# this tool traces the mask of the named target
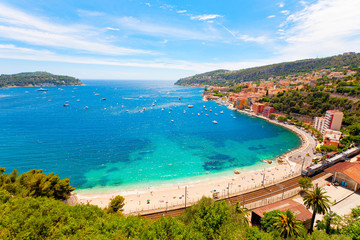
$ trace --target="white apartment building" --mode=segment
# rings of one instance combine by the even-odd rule
[[[336,110],[328,110],[325,115],[325,121],[324,125],[323,132],[324,133],[326,129],[332,129],[330,130],[340,131],[342,123],[343,115],[344,114],[340,111]]]
[[[323,129],[325,121],[325,117],[316,117],[314,118],[314,122],[313,124],[315,129],[316,129],[321,132],[323,132]]]
[[[325,115],[325,117],[316,117],[315,116],[313,126],[314,124],[314,128],[321,132],[323,135],[327,129],[338,131],[341,129],[342,121],[343,117],[343,113],[341,111],[335,110],[328,110]]]

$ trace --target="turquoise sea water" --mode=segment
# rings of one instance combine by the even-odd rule
[[[98,191],[111,188],[128,189],[140,186],[145,187],[166,183],[185,181],[191,178],[212,177],[227,174],[235,169],[244,168],[253,169],[265,166],[260,160],[272,158],[298,146],[301,142],[295,134],[281,127],[269,123],[261,119],[253,118],[229,110],[224,106],[219,106],[214,102],[202,102],[201,89],[174,86],[173,82],[155,81],[83,81],[87,86],[73,87],[49,87],[47,92],[36,91],[38,88],[18,88],[0,89],[0,166],[6,167],[9,172],[16,167],[20,173],[34,168],[59,174],[61,178],[70,178],[71,184],[77,188]],[[195,107],[188,108],[189,103]]]

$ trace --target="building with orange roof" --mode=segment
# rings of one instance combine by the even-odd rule
[[[255,114],[262,113],[264,109],[265,105],[266,104],[260,103],[253,103],[251,108],[252,110]]]
[[[333,173],[333,182],[335,181],[340,183],[343,186],[353,190],[356,191],[360,188],[360,164],[358,163],[346,162],[341,162],[331,167],[324,170],[325,172],[329,173]]]
[[[266,106],[265,106],[263,110],[263,116],[268,117],[269,117],[272,112],[273,114],[275,110],[274,107]]]
[[[248,98],[246,97],[238,97],[236,100],[235,104],[234,102],[234,107],[238,109],[243,109],[248,103]]]
[[[338,147],[342,133],[340,131],[330,130],[332,129],[329,129],[325,130],[323,138],[324,140],[324,145],[333,145],[337,147]]]
[[[264,213],[269,212],[276,210],[283,211],[289,210],[294,213],[297,219],[303,222],[304,226],[309,230],[312,216],[311,212],[307,209],[300,203],[290,199],[286,199],[278,202],[267,205],[264,206],[253,210],[252,212],[251,219],[251,223],[254,225],[260,226],[261,224],[261,218],[264,217]]]

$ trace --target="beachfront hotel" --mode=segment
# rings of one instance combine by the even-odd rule
[[[341,129],[342,121],[343,117],[343,113],[341,111],[335,110],[329,110],[327,111],[326,112],[325,117],[316,117],[315,116],[313,126],[314,124],[314,128],[321,132],[323,135],[327,129],[338,131]]]
[[[340,131],[342,123],[343,115],[344,114],[340,111],[336,110],[327,110],[325,116],[324,128],[322,132],[324,133],[326,129],[332,129],[330,130]]]

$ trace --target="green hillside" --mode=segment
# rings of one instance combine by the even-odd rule
[[[205,73],[196,75],[178,80],[175,84],[184,86],[191,85],[202,85],[225,86],[230,86],[245,81],[257,81],[263,79],[267,79],[270,77],[285,76],[295,74],[307,73],[318,70],[334,68],[334,70],[342,70],[344,66],[349,66],[350,69],[359,67],[360,63],[360,53],[348,53],[340,55],[324,58],[309,59],[275,64],[257,67],[234,71],[220,70]]]
[[[68,76],[56,75],[50,73],[44,72],[30,72],[32,73],[26,72],[28,73],[23,73],[8,75],[0,75],[0,87],[15,86],[69,86],[82,85],[80,80],[73,77]]]
[[[258,239],[267,240],[295,239],[300,240],[343,240],[360,239],[360,207],[353,208],[349,216],[341,217],[333,213],[326,214],[323,221],[317,222],[317,230],[310,234],[291,212],[271,211],[262,218],[261,222],[267,224],[261,229],[256,226],[250,226],[248,217],[250,212],[238,203],[229,205],[225,200],[216,202],[212,199],[203,197],[198,203],[186,209],[185,213],[175,217],[163,217],[157,220],[146,219],[139,216],[124,216],[117,203],[104,210],[88,204],[78,204],[74,206],[70,206],[62,202],[74,190],[69,183],[69,179],[60,179],[55,173],[46,174],[39,170],[33,170],[19,175],[15,169],[7,175],[5,169],[0,166],[0,239],[37,239],[119,239],[184,240],[205,240],[209,239],[254,240]],[[285,213],[292,227],[288,231],[288,225],[282,224],[281,217]],[[116,211],[109,211],[110,207],[116,207]]]

